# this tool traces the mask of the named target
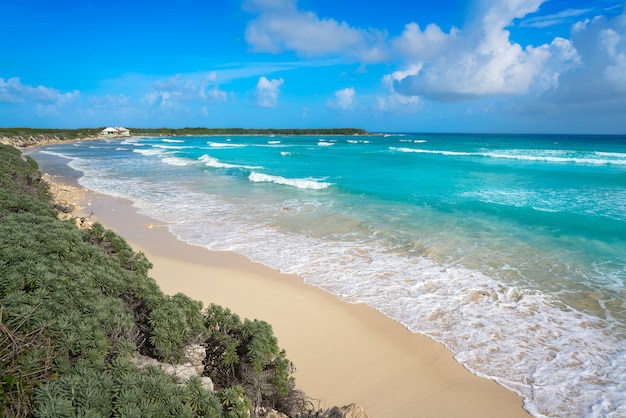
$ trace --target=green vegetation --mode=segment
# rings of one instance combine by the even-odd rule
[[[128,128],[133,136],[181,136],[192,135],[197,136],[208,135],[368,135],[366,130],[354,128],[316,129],[255,129],[233,128],[208,128],[196,127],[194,128],[187,127],[183,128]],[[104,127],[97,128],[67,129],[10,128],[0,128],[0,137],[17,138],[30,138],[68,140],[73,140],[98,136]]]
[[[203,313],[201,303],[181,294],[166,296],[148,275],[151,264],[142,253],[135,253],[122,238],[98,224],[82,231],[72,222],[58,219],[35,162],[12,147],[0,145],[0,406],[3,417],[35,416],[40,417],[152,417],[233,417],[256,416],[259,408],[272,408],[292,416],[321,416],[309,408],[304,394],[295,389],[291,363],[278,345],[270,325],[262,321],[242,320],[227,309],[212,304]],[[197,376],[183,382],[154,367],[139,368],[130,361],[138,353],[169,362],[178,362],[184,357],[184,346],[198,342],[206,347],[205,375],[211,377],[218,392],[207,391]]]
[[[0,136],[13,137],[34,137],[39,136],[47,138],[51,138],[56,137],[62,140],[73,140],[90,137],[96,137],[104,127],[100,128],[65,129],[26,128],[16,127],[18,128],[0,128]]]
[[[367,131],[362,129],[352,128],[320,129],[255,129],[233,128],[203,128],[199,127],[193,128],[187,127],[178,129],[168,128],[149,129],[143,128],[129,128],[132,135],[159,136],[177,136],[192,135],[197,136],[208,135],[368,135]]]

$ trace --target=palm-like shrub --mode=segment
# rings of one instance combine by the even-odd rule
[[[273,407],[286,412],[290,397],[295,394],[291,363],[278,345],[270,325],[262,321],[242,320],[227,309],[212,304],[203,315],[201,303],[181,294],[167,297],[148,275],[151,264],[144,254],[134,252],[124,239],[97,223],[87,230],[79,230],[73,222],[59,220],[51,207],[47,190],[33,159],[23,159],[15,149],[0,144],[0,408],[3,417],[37,416],[42,417],[99,416],[130,417],[159,416],[194,417],[247,417],[258,407]],[[206,370],[220,390],[217,394],[208,392],[198,377],[182,382],[156,368],[139,369],[127,360],[137,353],[172,362],[182,359],[185,345],[198,342],[207,347]]]
[[[292,367],[286,356],[285,351],[280,349],[273,333],[271,325],[263,321],[246,319],[242,321],[228,309],[211,303],[205,312],[206,326],[210,333],[207,345],[206,372],[218,387],[227,388],[242,385],[246,396],[252,401],[252,407],[280,407],[281,401],[287,397],[295,385],[291,375]]]

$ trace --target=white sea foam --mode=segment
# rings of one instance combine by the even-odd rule
[[[162,162],[169,165],[176,166],[187,166],[191,164],[191,161],[187,159],[175,157],[166,157],[161,159]]]
[[[163,154],[163,150],[161,149],[155,148],[152,148],[148,149],[134,149],[133,152],[136,153],[146,156],[157,156]]]
[[[161,141],[168,143],[182,143],[186,142],[184,140],[172,139],[164,139]]]
[[[271,140],[266,142],[271,145],[276,145],[281,143],[281,141],[279,140]]]
[[[473,156],[480,155],[476,153],[452,151],[432,150],[420,149],[401,147],[389,147],[390,150],[395,151],[407,153],[411,153],[434,154],[450,156]]]
[[[319,142],[318,140],[318,146],[331,146],[335,144],[334,140],[333,142],[324,140],[320,140]]]
[[[232,164],[228,163],[224,163],[215,158],[205,154],[201,156],[198,160],[203,163],[208,167],[219,168],[239,168],[252,170],[261,168],[263,167],[257,166],[251,166]]]
[[[143,146],[146,144],[142,144],[138,141],[140,140],[135,138],[129,138],[131,139],[126,139],[120,142],[120,144],[124,145]]]
[[[65,159],[71,160],[76,158],[69,155],[54,151],[46,150],[40,150],[39,152],[43,154],[46,154],[56,156]]]
[[[424,257],[411,258],[380,248],[373,242],[330,241],[280,232],[249,217],[256,211],[252,206],[239,207],[207,195],[182,193],[178,190],[168,198],[168,205],[145,201],[141,203],[142,211],[163,221],[176,220],[169,228],[182,240],[216,250],[232,250],[287,273],[297,273],[308,282],[339,296],[346,301],[367,303],[415,332],[423,333],[446,345],[456,354],[455,358],[476,374],[490,378],[522,395],[527,409],[536,416],[619,416],[625,409],[622,383],[615,379],[626,374],[626,359],[623,351],[614,351],[620,345],[610,334],[610,325],[597,318],[565,308],[542,293],[504,285],[480,273],[451,266],[443,266]],[[197,212],[201,208],[207,215]]]
[[[290,186],[302,189],[313,189],[317,190],[324,189],[330,186],[331,183],[324,182],[314,179],[290,179],[279,176],[275,176],[256,172],[252,172],[249,176],[249,180],[253,182],[266,182]]]
[[[216,148],[231,148],[244,147],[247,145],[243,144],[238,144],[228,143],[228,144],[210,141],[206,143],[211,147]],[[228,142],[231,139],[227,139]]]
[[[537,162],[586,164],[593,165],[626,165],[626,158],[622,159],[619,153],[584,153],[580,155],[572,151],[536,150],[497,150],[486,152],[466,152],[400,147],[389,147],[389,150],[407,153],[436,154],[436,155],[453,156],[485,157],[490,158]],[[608,157],[614,158],[594,158],[594,155]]]
[[[399,142],[410,143],[424,143],[428,142],[427,140],[419,139],[420,140],[404,139],[400,139]]]
[[[192,148],[190,146],[172,145],[155,144],[154,146],[153,144],[153,148],[163,149],[170,150],[176,150]]]

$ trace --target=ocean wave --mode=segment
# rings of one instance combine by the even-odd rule
[[[281,143],[281,141],[279,140],[271,140],[266,142],[270,145],[276,145]]]
[[[396,147],[388,147],[392,151],[411,153],[432,154],[448,156],[480,157],[487,158],[525,161],[536,162],[563,163],[597,165],[626,165],[626,155],[618,153],[604,153],[598,152],[577,154],[575,151],[547,150],[497,150],[486,152],[471,152],[423,149],[418,148]],[[605,157],[603,158],[596,158],[595,156]]]
[[[191,164],[191,161],[187,159],[175,157],[167,157],[161,159],[162,162],[168,165],[183,167],[181,166],[187,166]]]
[[[298,274],[308,283],[330,292],[351,303],[366,303],[415,332],[425,334],[447,346],[455,355],[455,359],[474,373],[494,380],[524,397],[526,408],[536,416],[608,416],[617,408],[625,409],[619,378],[626,373],[625,353],[614,350],[621,345],[610,333],[611,326],[602,320],[567,308],[543,293],[505,285],[479,272],[436,263],[425,257],[406,257],[380,247],[375,242],[329,241],[296,234],[283,233],[248,218],[253,207],[241,208],[212,197],[198,195],[191,199],[187,196],[165,207],[157,205],[147,214],[165,219],[177,219],[169,228],[181,240],[211,249],[236,251],[256,261],[286,273]],[[202,207],[212,214],[199,225],[196,207]],[[162,210],[173,211],[167,215]]]
[[[39,152],[43,154],[46,154],[51,155],[65,159],[71,160],[75,158],[74,157],[58,152],[46,150],[40,150]]]
[[[154,148],[171,150],[178,150],[191,148],[190,146],[172,145],[171,145],[156,144],[151,146]]]
[[[133,138],[129,139],[126,139],[120,142],[121,145],[127,145],[140,146],[144,146],[146,145],[141,143],[140,144],[139,139]]]
[[[331,183],[323,182],[313,179],[290,179],[279,176],[275,176],[256,172],[251,172],[249,178],[249,180],[253,182],[266,182],[290,186],[302,189],[312,189],[317,190],[324,189],[333,184]]]
[[[163,139],[162,142],[171,143],[182,143],[186,142],[184,140],[170,139]]]
[[[232,164],[228,163],[224,163],[215,158],[205,154],[198,158],[198,161],[202,162],[208,167],[218,168],[237,169],[248,169],[250,170],[264,168],[259,166],[251,166]]]
[[[335,145],[336,142],[335,141],[331,141],[322,140],[318,141],[318,146],[330,146]]]
[[[467,152],[450,151],[432,150],[420,149],[401,147],[389,147],[390,150],[395,151],[406,153],[415,153],[430,154],[434,154],[450,156],[477,156],[480,154]]]
[[[409,139],[408,139],[400,139],[399,142],[408,143],[425,143],[429,141],[422,139],[415,140]]]
[[[211,147],[216,148],[235,148],[244,147],[247,145],[243,144],[242,144],[222,143],[210,141],[206,143]]]
[[[156,156],[164,154],[162,149],[155,148],[151,148],[149,149],[134,149],[133,152],[136,153],[146,156]]]

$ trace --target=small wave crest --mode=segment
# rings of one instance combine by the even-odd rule
[[[155,156],[163,154],[163,150],[155,148],[150,148],[152,149],[134,149],[133,152],[136,153],[146,156]]]
[[[335,142],[332,142],[324,140],[320,140],[319,142],[318,140],[318,146],[330,146],[335,145]]]
[[[211,147],[216,148],[233,148],[244,147],[247,145],[242,144],[224,143],[214,142],[210,141],[206,143]]]
[[[323,182],[313,179],[290,179],[279,176],[275,176],[256,172],[252,172],[249,177],[249,180],[253,182],[266,182],[290,186],[302,189],[309,189],[320,190],[329,187],[332,183]]]
[[[222,162],[215,158],[205,154],[205,155],[201,156],[198,160],[203,163],[208,167],[216,168],[237,169],[248,169],[250,170],[262,168],[258,166],[251,166],[241,165],[226,163]]]
[[[181,166],[186,166],[192,163],[188,160],[183,158],[171,157],[167,157],[160,160],[162,161],[162,162],[169,165],[183,167]]]
[[[388,147],[392,151],[408,153],[431,154],[450,156],[463,156],[513,160],[535,162],[540,162],[570,164],[607,165],[626,165],[626,154],[597,152],[587,153],[589,152],[578,153],[574,151],[552,150],[535,150],[531,149],[515,150],[496,150],[488,152],[473,152],[438,150],[433,150],[417,148],[399,147]]]
[[[40,153],[45,154],[46,154],[70,160],[74,159],[74,157],[61,153],[53,151],[45,150],[41,150]]]

